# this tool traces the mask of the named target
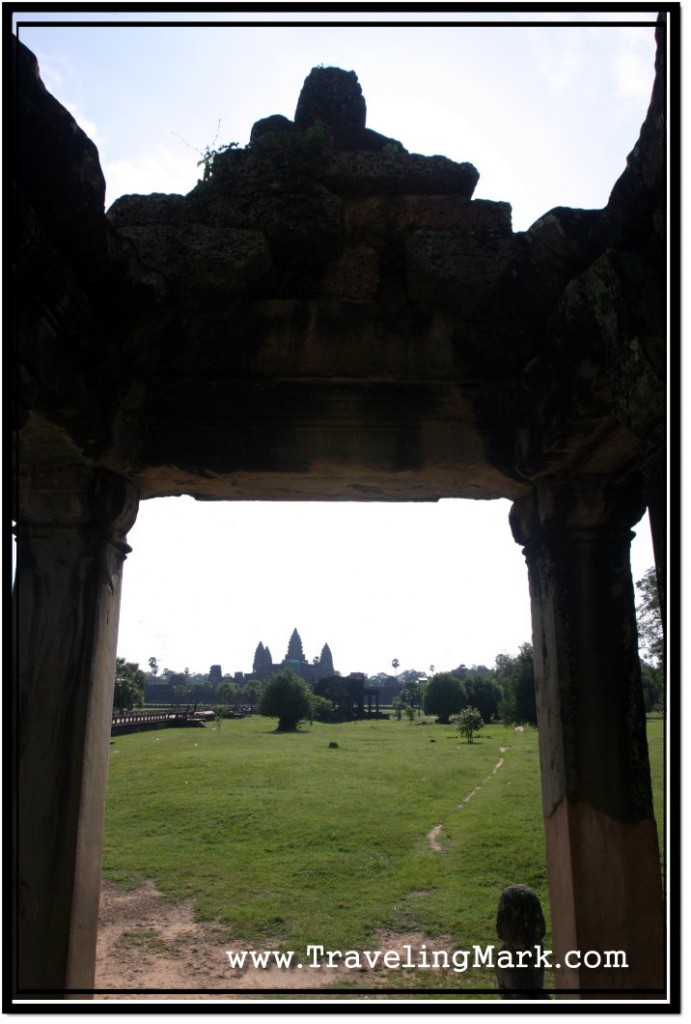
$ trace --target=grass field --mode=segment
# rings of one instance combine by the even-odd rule
[[[294,734],[277,734],[272,719],[225,720],[221,728],[169,729],[118,737],[112,745],[104,856],[104,877],[131,888],[150,878],[170,900],[193,899],[200,919],[219,921],[224,939],[244,939],[255,948],[298,949],[317,942],[329,949],[375,948],[378,932],[420,933],[431,938],[445,936],[458,948],[495,943],[496,902],[503,887],[516,881],[533,887],[548,915],[536,730],[528,728],[522,736],[501,725],[486,726],[472,745],[461,740],[453,727],[383,720],[332,725],[315,723]],[[657,795],[661,799],[662,721],[648,723]],[[477,970],[448,978],[449,986],[495,986],[493,971]],[[392,983],[422,988],[431,972],[392,972]],[[433,849],[427,834],[440,825],[437,850]]]

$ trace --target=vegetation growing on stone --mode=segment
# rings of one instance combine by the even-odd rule
[[[270,155],[284,152],[296,156],[313,154],[321,152],[333,146],[333,136],[326,122],[319,120],[304,130],[298,130],[268,131],[257,136],[248,147],[248,151],[256,155]]]

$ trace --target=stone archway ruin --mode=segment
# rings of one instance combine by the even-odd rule
[[[18,996],[73,992],[92,988],[120,576],[139,500],[176,493],[211,499],[401,500],[473,497],[513,499],[511,526],[528,559],[537,678],[543,798],[555,959],[570,949],[626,949],[629,970],[564,969],[559,982],[565,990],[660,996],[665,986],[665,915],[648,764],[629,553],[631,528],[649,509],[663,606],[666,550],[666,358],[665,35],[659,22],[655,89],[640,137],[604,210],[552,209],[526,232],[513,233],[509,204],[472,199],[478,171],[442,157],[420,157],[365,126],[365,105],[354,73],[316,68],[307,80],[293,122],[275,115],[256,123],[248,148],[226,150],[189,196],[126,196],[104,214],[104,184],[95,147],[42,84],[34,56],[20,44],[15,46],[17,187],[15,316],[17,347],[15,432],[18,563],[15,589],[17,782],[15,987]]]

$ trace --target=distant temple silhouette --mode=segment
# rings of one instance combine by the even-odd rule
[[[256,649],[253,663],[252,678],[262,680],[283,669],[291,669],[312,685],[325,678],[335,677],[340,674],[334,669],[333,658],[328,643],[324,644],[320,656],[310,663],[305,656],[301,638],[296,627],[292,633],[289,641],[286,655],[282,662],[274,663],[269,648],[260,642]]]
[[[261,642],[256,646],[252,673],[237,672],[223,676],[221,664],[212,665],[207,678],[178,673],[165,669],[160,679],[151,674],[146,678],[145,701],[150,704],[197,702],[218,702],[216,688],[221,682],[232,681],[241,688],[253,679],[261,683],[279,671],[290,669],[302,677],[314,693],[330,702],[331,707],[320,707],[315,717],[327,721],[340,721],[374,717],[388,717],[380,712],[380,706],[389,703],[400,692],[401,684],[397,680],[388,685],[379,682],[376,686],[367,687],[367,675],[361,672],[351,672],[345,677],[335,670],[329,643],[324,643],[320,655],[309,662],[306,657],[298,630],[294,629],[290,638],[285,658],[279,663],[274,663],[270,649]]]
[[[281,670],[290,669],[302,677],[316,694],[331,701],[331,709],[320,709],[317,718],[333,721],[349,720],[367,717],[380,717],[380,692],[378,688],[370,689],[365,688],[365,673],[351,673],[344,679],[334,668],[332,653],[327,643],[322,647],[321,655],[310,663],[305,656],[299,632],[296,627],[290,637],[286,655],[281,663],[274,664],[269,648],[260,641],[255,652],[252,677],[260,681]]]

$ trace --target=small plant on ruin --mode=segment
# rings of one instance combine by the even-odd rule
[[[275,155],[287,152],[291,157],[308,156],[324,151],[332,146],[333,138],[330,128],[323,120],[317,120],[305,130],[277,131],[266,132],[253,141],[250,148],[254,153]]]
[[[212,177],[213,171],[213,165],[217,157],[230,150],[238,148],[239,144],[236,142],[231,142],[216,146],[220,132],[220,118],[218,121],[216,134],[210,144],[206,146],[203,151],[194,146],[189,143],[177,133],[173,132],[187,147],[193,149],[198,153],[201,158],[197,163],[197,167],[204,166],[203,179],[205,182]]]

